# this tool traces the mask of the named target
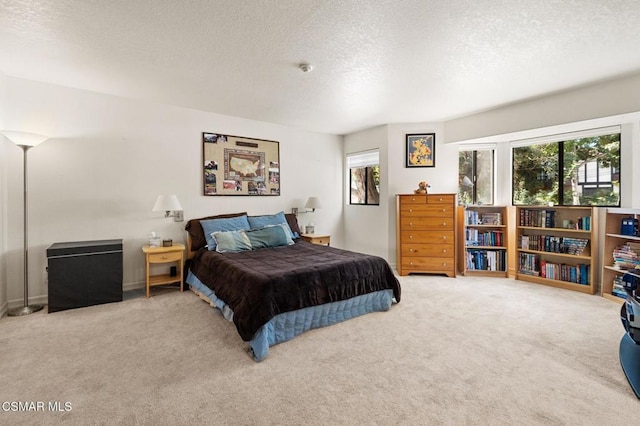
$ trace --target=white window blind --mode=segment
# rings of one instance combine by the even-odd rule
[[[354,168],[366,167],[379,165],[379,150],[373,150],[369,151],[347,154],[347,166],[349,169]]]
[[[574,132],[551,135],[528,139],[517,140],[511,142],[511,147],[521,147],[539,144],[552,143],[590,137],[594,137],[611,134],[621,133],[621,126],[610,126],[606,127],[593,129],[588,129]]]
[[[458,145],[459,151],[475,151],[494,150],[498,147],[496,143],[492,143],[488,144],[484,143],[486,144],[460,144]]]

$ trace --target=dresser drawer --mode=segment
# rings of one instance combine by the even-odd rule
[[[411,257],[449,257],[454,255],[454,244],[444,243],[446,244],[403,244],[401,250],[402,256]]]
[[[427,203],[430,204],[447,204],[454,205],[455,199],[455,195],[453,194],[435,194],[431,195],[427,195]]]
[[[425,204],[421,205],[413,204],[406,204],[401,206],[400,213],[402,217],[445,217],[454,218],[454,206],[442,204],[441,205],[435,204]]]
[[[455,268],[454,257],[436,257],[414,258],[408,257],[402,259],[402,268],[408,271],[414,270],[417,271],[434,271],[453,272]]]
[[[454,230],[449,231],[400,231],[400,238],[402,245],[409,244],[455,244],[454,239]]]
[[[454,219],[452,218],[409,217],[402,217],[400,220],[400,227],[401,231],[420,230],[432,230],[436,231],[447,230],[454,230]]]
[[[427,202],[427,196],[425,195],[421,195],[415,194],[417,195],[400,195],[399,197],[400,205],[413,204],[426,204]]]

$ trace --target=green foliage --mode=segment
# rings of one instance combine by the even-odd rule
[[[613,188],[599,188],[589,195],[584,195],[580,193],[578,173],[586,163],[598,161],[601,167],[619,170],[620,158],[620,134],[615,134],[571,140],[561,142],[513,148],[513,199],[515,204],[526,205],[542,205],[550,203],[568,205],[619,205],[619,182],[613,179]],[[560,157],[559,149],[562,149],[563,159],[563,164],[559,165]],[[560,178],[563,182],[561,195],[560,192]]]

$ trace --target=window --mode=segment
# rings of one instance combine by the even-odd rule
[[[347,164],[349,171],[350,192],[349,199],[349,204],[360,205],[379,205],[380,193],[379,195],[380,179],[379,156],[379,151],[375,150],[347,155]]]
[[[620,128],[608,128],[556,137],[563,140],[550,142],[514,144],[512,152],[513,172],[512,198],[515,205],[544,205],[551,202],[558,205],[597,206],[620,206]]]
[[[494,201],[494,150],[489,148],[480,150],[461,150],[459,154],[459,185],[458,196],[459,204],[465,205],[469,204],[476,205],[492,205]]]

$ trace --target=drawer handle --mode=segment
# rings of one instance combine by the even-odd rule
[[[413,253],[414,251],[414,249],[409,249],[409,252]]]
[[[411,222],[410,221],[409,226],[413,226],[413,223]]]
[[[413,262],[409,262],[410,265],[413,265]]]
[[[168,256],[163,256],[162,259],[164,260],[168,259]]]
[[[446,209],[444,208],[443,207],[442,212],[446,212]]]
[[[443,198],[439,198],[439,201],[443,201]]]
[[[442,250],[443,253],[447,253],[447,250],[445,249]]]
[[[447,266],[447,263],[445,262],[444,261],[442,265],[444,266]]]
[[[417,199],[413,198],[412,197],[412,201],[415,201]]]
[[[409,212],[413,212],[413,210],[411,209],[409,209]]]
[[[442,239],[445,240],[448,238],[445,236],[443,236]]]
[[[411,239],[414,237],[411,235],[408,237]]]
[[[444,222],[443,221],[442,226],[446,227],[448,225],[446,224],[448,223]]]

